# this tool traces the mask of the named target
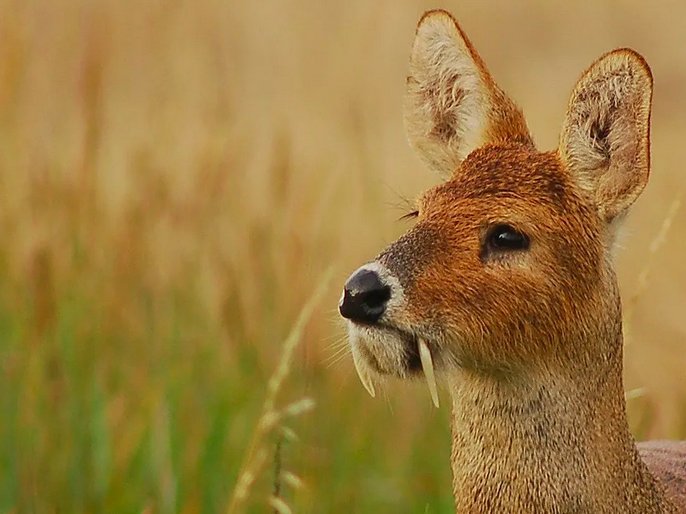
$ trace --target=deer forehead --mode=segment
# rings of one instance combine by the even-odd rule
[[[576,186],[555,152],[540,153],[528,147],[514,145],[510,146],[488,146],[473,151],[454,172],[449,180],[425,192],[419,200],[420,210],[424,216],[439,220],[441,216],[453,218],[459,214],[471,214],[482,218],[479,223],[491,221],[514,222],[541,219],[541,214],[567,216],[590,204],[590,199]]]
[[[430,222],[436,226],[436,230],[447,232],[463,231],[463,237],[479,237],[473,229],[477,227],[483,230],[492,223],[509,223],[520,230],[547,233],[563,232],[566,237],[574,237],[573,232],[583,232],[584,239],[600,230],[600,220],[594,207],[593,200],[583,189],[579,188],[555,152],[538,152],[527,147],[494,145],[474,150],[453,173],[449,180],[425,192],[419,200],[420,221]]]

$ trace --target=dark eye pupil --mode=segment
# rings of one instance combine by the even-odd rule
[[[493,248],[501,250],[514,250],[527,249],[529,242],[527,236],[508,225],[498,225],[493,229],[489,238],[489,243]]]

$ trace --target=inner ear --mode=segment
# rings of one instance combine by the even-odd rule
[[[603,56],[586,71],[578,82],[571,97],[561,137],[560,154],[579,186],[592,197],[601,216],[609,223],[627,210],[644,188],[649,176],[649,127],[652,90],[652,78],[649,68],[642,57],[632,50],[620,49]]]

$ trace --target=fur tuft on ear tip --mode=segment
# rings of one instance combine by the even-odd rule
[[[425,12],[420,18],[417,24],[417,31],[426,21],[437,21],[441,20],[446,21],[454,25],[457,25],[457,21],[448,11],[441,9],[434,9]]]
[[[646,59],[639,53],[633,49],[624,47],[616,49],[606,54],[598,60],[600,61],[604,58],[625,60],[625,63],[619,63],[620,67],[622,64],[630,66],[644,74],[646,78],[650,83],[651,87],[653,84],[653,76],[652,71]]]

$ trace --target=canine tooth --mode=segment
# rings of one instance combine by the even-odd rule
[[[367,370],[366,365],[362,361],[362,357],[354,344],[352,347],[352,354],[355,367],[357,373],[364,387],[370,395],[371,397],[375,397],[375,390],[373,382]]]
[[[420,358],[423,370],[431,396],[434,405],[438,408],[439,404],[436,381],[431,353],[426,343],[423,339],[419,339],[418,343]]]

